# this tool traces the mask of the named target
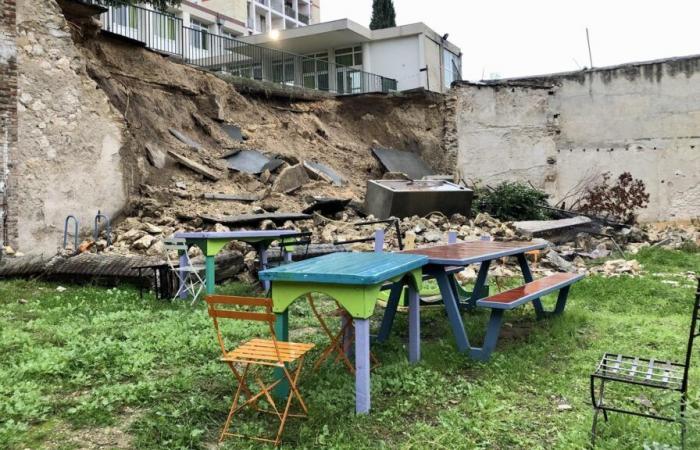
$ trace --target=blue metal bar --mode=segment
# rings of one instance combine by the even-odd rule
[[[65,220],[64,224],[63,243],[64,250],[67,246],[67,235],[68,225],[71,218],[74,222],[74,251],[77,252],[79,246],[78,242],[79,238],[79,221],[75,215],[68,215]]]
[[[486,283],[488,272],[491,262],[491,260],[486,260],[481,262],[471,297],[469,299],[466,304],[466,309],[472,310],[476,307],[476,303],[480,296]]]
[[[105,226],[107,245],[111,245],[111,222],[109,216],[102,214],[99,210],[94,220],[94,227],[93,240],[97,241],[99,234],[99,224],[102,218],[106,223],[106,228]]]
[[[488,324],[483,346],[479,348],[474,347],[470,348],[470,357],[480,361],[486,361],[490,359],[490,356],[496,347],[502,323],[503,314],[503,310],[492,309]]]
[[[398,282],[393,284],[391,288],[387,304],[380,328],[379,333],[376,338],[376,342],[381,343],[386,342],[389,338],[401,296],[404,287],[402,283]]]

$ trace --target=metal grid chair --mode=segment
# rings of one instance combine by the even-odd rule
[[[188,253],[188,247],[185,239],[179,238],[172,238],[163,240],[168,265],[171,271],[175,273],[180,281],[178,289],[172,300],[178,299],[182,293],[189,293],[193,298],[191,305],[195,303],[205,286],[205,282],[201,275],[205,270],[205,266],[193,264]],[[177,252],[179,259],[173,259],[172,254]]]
[[[218,295],[205,296],[209,314],[213,321],[222,354],[221,360],[229,366],[238,384],[227,419],[220,435],[220,443],[227,436],[241,437],[273,443],[277,447],[281,442],[281,437],[288,417],[307,417],[308,409],[302,398],[297,386],[306,353],[313,348],[314,344],[277,341],[274,328],[275,316],[272,312],[272,300],[268,298],[256,298]],[[280,424],[274,439],[263,437],[251,436],[228,432],[236,413],[249,406],[257,411],[274,415],[279,419]],[[268,323],[271,339],[252,339],[231,350],[227,349],[219,324],[220,319],[259,321]],[[259,375],[250,370],[252,366],[266,366],[281,370],[283,377],[266,384]],[[278,407],[272,395],[272,390],[284,381],[288,382],[290,389],[283,408]],[[299,414],[290,413],[291,403],[295,398],[303,411]],[[254,395],[248,385],[248,377],[252,377],[260,391]],[[264,312],[234,310],[233,307],[252,307],[263,308]],[[257,403],[263,399],[268,402],[272,409],[261,409]],[[247,397],[245,402],[239,403],[242,393]],[[288,366],[295,363],[297,368],[292,369]]]
[[[594,413],[591,436],[592,445],[595,445],[598,416],[602,410],[606,422],[608,419],[608,411],[640,416],[668,422],[681,422],[681,446],[685,448],[686,425],[685,420],[687,401],[688,376],[694,340],[700,335],[698,324],[700,317],[700,278],[698,278],[698,287],[696,293],[685,359],[684,363],[673,362],[609,353],[605,354],[590,378],[590,392]],[[605,389],[606,383],[620,383],[676,392],[680,392],[680,418],[646,413],[607,405],[605,401]],[[596,380],[599,380],[598,395],[596,398]]]

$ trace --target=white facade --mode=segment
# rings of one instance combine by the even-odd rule
[[[348,19],[314,24],[303,28],[282,30],[277,35],[261,34],[240,38],[245,42],[313,57],[351,68],[379,75],[396,80],[398,90],[407,90],[421,88],[437,92],[445,92],[450,86],[452,81],[461,79],[461,52],[459,48],[422,23],[418,23],[378,30],[370,30]],[[343,80],[339,75],[337,83],[360,83],[359,74],[355,74],[355,79]],[[348,54],[354,55],[351,59]]]

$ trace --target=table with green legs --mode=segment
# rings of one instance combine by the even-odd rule
[[[392,253],[334,253],[261,271],[258,278],[271,282],[271,296],[273,303],[273,310],[277,316],[276,333],[279,340],[288,341],[288,307],[297,299],[309,293],[320,293],[333,297],[353,318],[355,329],[355,376],[356,412],[361,415],[370,411],[370,338],[369,319],[373,313],[380,290],[387,283],[402,283],[409,286],[409,360],[418,361],[420,346],[419,329],[418,292],[421,286],[422,268],[428,261],[426,256]]]
[[[225,245],[232,241],[240,241],[245,242],[253,246],[257,250],[260,260],[260,269],[264,270],[267,266],[266,250],[272,242],[282,239],[286,236],[296,235],[300,232],[293,230],[245,230],[241,231],[221,232],[181,232],[174,235],[175,238],[185,239],[188,245],[195,245],[201,249],[205,257],[205,274],[206,294],[213,294],[215,291],[215,257]],[[264,283],[265,290],[269,290],[269,283]]]

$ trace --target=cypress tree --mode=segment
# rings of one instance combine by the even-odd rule
[[[372,13],[370,28],[372,30],[387,28],[396,26],[394,5],[392,0],[373,0]]]

